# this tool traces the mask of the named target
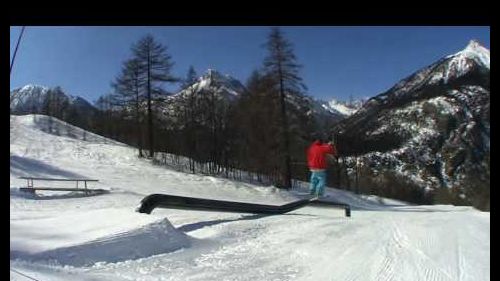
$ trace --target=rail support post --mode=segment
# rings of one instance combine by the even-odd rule
[[[345,216],[347,217],[351,217],[351,213],[350,206],[346,206],[345,209]]]

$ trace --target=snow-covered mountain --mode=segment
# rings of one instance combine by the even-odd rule
[[[83,113],[86,112],[90,113],[95,111],[95,107],[83,98],[78,96],[74,96],[67,94],[59,87],[51,88],[39,85],[30,84],[25,86],[12,90],[10,94],[10,107],[11,113],[17,114],[38,113],[42,113],[42,112],[49,102],[49,98],[53,101],[57,101],[57,103],[68,110],[78,111]]]
[[[224,75],[217,71],[213,69],[208,69],[202,76],[198,78],[196,82],[172,96],[170,97],[174,99],[184,97],[187,95],[198,94],[202,94],[207,92],[214,93],[227,99],[234,99],[243,94],[246,90],[242,83],[238,80],[234,78],[229,75]]]
[[[355,113],[358,109],[362,107],[362,106],[365,101],[361,99],[350,102],[341,101],[336,99],[331,99],[331,100],[327,102],[323,101],[320,101],[323,108],[333,113],[334,114],[340,114],[346,117],[347,117]]]
[[[374,167],[365,171],[380,182],[386,173],[395,173],[402,175],[413,183],[429,190],[436,190],[440,187],[452,188],[463,198],[476,196],[474,192],[489,192],[490,117],[490,76],[489,51],[476,41],[471,41],[464,50],[448,56],[402,80],[386,92],[372,98],[358,111],[335,127],[334,131],[343,136],[345,143],[344,150],[348,153],[362,154],[361,167]]]
[[[445,85],[455,87],[463,83],[469,83],[468,78],[472,84],[477,83],[486,84],[489,89],[489,75],[490,69],[489,56],[489,50],[480,45],[477,41],[471,40],[465,49],[454,54],[445,57],[402,80],[386,92],[379,95],[369,100],[362,110],[363,111],[368,110],[374,106],[385,105],[389,106],[400,105],[410,100],[435,96],[443,93],[439,91],[430,92],[426,89],[430,87],[438,88]]]
[[[213,69],[209,69],[194,83],[175,94],[167,97],[166,102],[167,106],[162,110],[163,114],[172,120],[176,120],[186,104],[192,102],[196,99],[214,99],[216,105],[229,104],[238,100],[247,91],[244,85],[237,79],[226,74],[225,75]],[[306,114],[315,116],[318,121],[323,124],[329,124],[337,122],[347,116],[346,113],[353,109],[345,105],[342,109],[339,102],[337,107],[327,102],[319,100],[307,95],[288,95],[286,100],[288,105],[292,107],[294,111],[302,112]]]
[[[41,111],[49,89],[50,88],[38,85],[30,84],[23,87],[11,91],[10,96],[10,108],[11,112],[20,112]]]
[[[166,97],[159,110],[164,118],[169,121],[169,126],[176,126],[175,124],[185,119],[184,113],[187,108],[193,108],[194,104],[209,103],[211,107],[218,106],[223,106],[237,100],[246,90],[243,84],[238,80],[229,75],[225,75],[213,69],[209,69],[193,83],[174,94]]]

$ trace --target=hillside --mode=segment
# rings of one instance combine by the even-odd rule
[[[283,215],[265,216],[248,214],[159,209],[148,215],[136,213],[135,208],[144,196],[151,193],[164,193],[208,198],[279,204],[297,199],[305,189],[286,191],[270,186],[260,186],[208,176],[180,173],[154,165],[148,160],[138,158],[133,148],[85,131],[58,120],[39,115],[11,116],[10,139],[10,280],[24,280],[34,278],[40,280],[158,280],[164,278],[171,280],[490,280],[490,214],[467,207],[456,207],[447,205],[417,206],[374,196],[357,195],[328,187],[327,193],[335,200],[350,204],[353,208],[352,218],[344,218],[343,210],[308,206]],[[109,194],[88,197],[70,193],[41,192],[34,196],[18,191],[26,182],[17,177],[27,175],[53,177],[84,177],[100,179],[92,186],[110,190]]]
[[[453,195],[483,208],[489,208],[490,134],[490,76],[489,51],[476,42],[472,40],[465,49],[452,55],[447,56],[402,80],[386,92],[372,98],[357,112],[337,125],[334,130],[346,144],[342,147],[347,155],[358,155],[362,171],[367,178],[373,178],[372,183],[376,181],[383,182],[394,176],[407,179],[410,184],[416,185],[428,191],[437,192],[444,188],[452,191]]]

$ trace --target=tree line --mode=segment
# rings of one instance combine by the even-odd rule
[[[179,78],[172,75],[173,60],[167,51],[167,47],[158,42],[153,36],[147,35],[131,46],[131,58],[123,62],[121,70],[112,83],[112,92],[99,98],[96,103],[100,111],[94,123],[94,130],[101,134],[123,141],[137,147],[139,157],[147,157],[153,159],[162,152],[186,157],[190,172],[197,172],[196,167],[201,167],[202,172],[213,174],[232,173],[243,170],[255,174],[259,178],[268,180],[280,187],[292,187],[292,179],[300,175],[303,180],[305,175],[305,151],[310,140],[309,136],[315,131],[320,130],[313,116],[307,114],[311,105],[305,104],[290,106],[291,102],[305,94],[306,88],[299,74],[301,66],[297,61],[292,45],[278,27],[270,30],[265,47],[268,53],[260,68],[254,71],[246,84],[246,91],[235,101],[224,99],[217,91],[216,86],[199,90],[194,87],[198,75],[192,66],[184,78]],[[172,94],[164,90],[165,83],[180,84],[183,91],[172,100]]]
[[[184,78],[174,77],[171,73],[174,63],[166,48],[149,34],[131,46],[132,56],[123,62],[120,72],[111,83],[112,92],[100,97],[95,104],[99,110],[92,119],[92,124],[87,126],[94,132],[126,143],[136,147],[138,157],[150,158],[156,163],[172,166],[188,172],[230,176],[242,181],[245,174],[256,180],[284,188],[292,187],[296,181],[308,181],[309,173],[306,162],[306,150],[312,141],[311,136],[330,131],[331,127],[322,120],[318,120],[310,113],[313,106],[302,99],[307,89],[299,74],[301,66],[293,52],[293,47],[280,30],[274,27],[270,32],[265,45],[268,52],[260,68],[253,71],[245,84],[245,90],[236,101],[231,101],[218,94],[216,86],[199,89],[195,87],[198,75],[192,65]],[[339,156],[328,171],[329,185],[342,187],[357,192],[364,192],[364,176],[352,160],[360,154],[355,148],[364,146],[354,138],[348,139],[344,136],[335,135]],[[164,83],[180,84],[181,92],[172,100],[172,94],[163,89]]]

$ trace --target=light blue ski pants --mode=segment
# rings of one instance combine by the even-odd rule
[[[323,196],[326,183],[326,179],[327,175],[326,174],[326,170],[320,170],[318,171],[311,171],[310,186],[310,194],[319,196]]]

